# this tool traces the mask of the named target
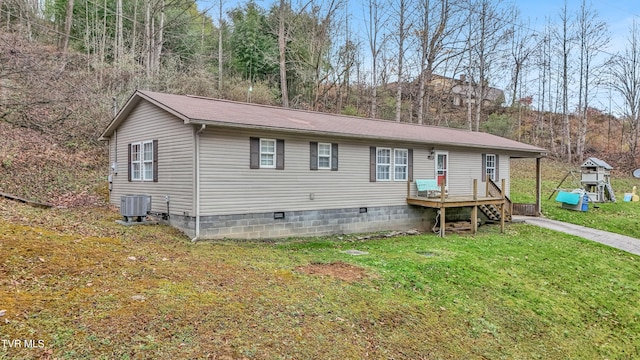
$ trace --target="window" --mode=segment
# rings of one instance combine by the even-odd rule
[[[326,143],[310,142],[310,170],[320,170],[318,169],[336,171],[338,170],[338,143]]]
[[[492,181],[496,180],[495,176],[496,172],[496,156],[493,154],[486,154],[485,157],[485,173]]]
[[[260,168],[276,168],[276,163],[275,159],[276,155],[276,141],[271,139],[260,139]]]
[[[332,147],[330,143],[318,143],[318,169],[331,169],[331,147]]]
[[[436,172],[437,184],[440,185],[444,182],[446,186],[448,183],[448,153],[440,152],[436,154]]]
[[[383,181],[412,181],[413,163],[413,149],[400,149],[384,148],[370,147],[370,182]]]
[[[387,181],[391,180],[391,172],[390,174],[391,166],[391,148],[377,148],[376,161],[376,181]]]
[[[147,141],[133,143],[129,144],[129,181],[152,181],[157,182],[157,140]]]
[[[264,138],[250,137],[250,157],[249,155],[251,169],[269,168],[279,170],[284,170],[284,159],[285,161],[284,152],[284,140],[278,139],[268,139]]]
[[[495,181],[500,180],[499,173],[499,154],[482,154],[482,172],[481,177],[483,182],[487,182],[487,175],[490,180]]]
[[[153,180],[154,169],[153,166],[153,142],[143,142],[143,148],[142,165],[143,173],[142,171],[143,180]]]
[[[406,181],[408,177],[408,158],[409,158],[407,149],[394,149],[394,180],[399,181]]]
[[[141,180],[141,174],[142,164],[140,156],[140,143],[131,144],[131,180]]]

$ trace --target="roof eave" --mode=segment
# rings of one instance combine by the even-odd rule
[[[251,129],[273,131],[278,131],[290,133],[305,134],[328,135],[345,138],[356,139],[364,139],[381,140],[379,136],[355,134],[336,132],[330,132],[317,130],[299,129],[295,129],[284,127],[263,126],[259,125],[232,123],[222,121],[198,119],[190,119],[188,123],[199,125],[217,126],[230,128]],[[509,147],[493,147],[486,145],[465,144],[445,141],[422,141],[403,138],[387,137],[382,140],[396,141],[423,144],[438,145],[462,148],[467,148],[493,150],[498,149],[518,153],[516,157],[533,158],[546,157],[548,152],[544,149],[528,149]]]

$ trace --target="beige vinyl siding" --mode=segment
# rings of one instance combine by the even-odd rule
[[[478,178],[478,195],[484,196],[485,186],[481,179],[482,171],[482,154],[477,152],[463,151],[449,151],[449,180],[448,193],[454,195],[473,195],[473,180]]]
[[[201,134],[201,215],[234,214],[279,211],[406,205],[407,182],[401,181],[369,182],[370,146],[413,149],[414,178],[433,178],[433,161],[427,160],[429,146],[424,145],[398,144],[385,141],[363,141],[329,137],[313,137],[272,132],[208,128]],[[285,169],[249,169],[249,140],[250,136],[285,140]],[[338,143],[339,171],[323,170],[310,170],[310,141]]]
[[[505,178],[505,194],[510,197],[510,156],[503,154],[499,154],[499,175],[500,179],[497,186],[501,186],[501,180]]]
[[[193,128],[169,113],[142,100],[117,130],[117,139],[115,135],[109,139],[111,152],[110,156],[111,162],[115,161],[115,154],[114,150],[117,142],[117,155],[118,173],[113,175],[113,189],[110,195],[110,203],[119,206],[121,195],[130,194],[144,194],[152,196],[152,211],[166,212],[167,208],[165,200],[166,195],[170,195],[170,211],[174,214],[193,213]],[[128,181],[128,143],[158,139],[158,182],[146,181]]]
[[[477,152],[454,150],[449,150],[449,181],[448,192],[452,195],[473,195],[473,180],[478,179],[478,196],[486,196],[486,183],[482,181],[482,173],[483,169],[482,158],[482,152]],[[484,152],[499,155],[498,174],[500,178],[496,182],[497,186],[501,186],[501,181],[504,177],[506,186],[506,194],[509,195],[509,189],[510,167],[509,168],[510,159],[509,155],[497,152]]]

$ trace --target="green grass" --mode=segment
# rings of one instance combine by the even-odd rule
[[[634,185],[640,188],[640,180],[629,176],[613,173],[611,182],[617,198],[617,203],[590,203],[588,212],[573,211],[561,208],[560,203],[555,201],[555,195],[551,196],[569,170],[580,170],[576,168],[570,169],[566,165],[549,160],[543,160],[542,203],[543,215],[549,218],[634,237],[640,239],[640,202],[626,202],[622,201],[624,193],[630,193]],[[514,202],[535,203],[535,163],[531,160],[512,160],[512,172],[511,197]],[[580,174],[578,172],[576,183],[570,175],[560,188],[572,189],[579,187]]]
[[[0,347],[0,359],[60,358],[65,359],[204,358],[291,359],[321,358],[332,359],[447,359],[630,359],[640,357],[640,258],[591,242],[526,225],[509,225],[505,234],[499,234],[497,226],[484,226],[477,236],[449,236],[443,239],[432,234],[361,241],[355,236],[284,240],[278,243],[238,242],[206,242],[194,244],[170,228],[158,226],[121,228],[112,222],[118,216],[104,209],[38,210],[0,200],[0,310],[7,310],[0,320],[0,339],[44,339],[45,348],[17,349]],[[341,252],[352,248],[369,254],[355,257]],[[361,275],[340,280],[342,274],[352,271]],[[313,266],[328,270],[324,273],[307,271]]]

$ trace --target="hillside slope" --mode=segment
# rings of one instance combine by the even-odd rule
[[[29,41],[12,33],[0,32],[0,118],[0,191],[42,202],[49,202],[59,206],[66,206],[99,203],[102,184],[106,181],[107,155],[104,145],[96,140],[110,119],[109,105],[112,101],[109,90],[104,81],[96,81],[96,71],[91,69],[89,59],[81,55],[58,53],[54,48]]]

